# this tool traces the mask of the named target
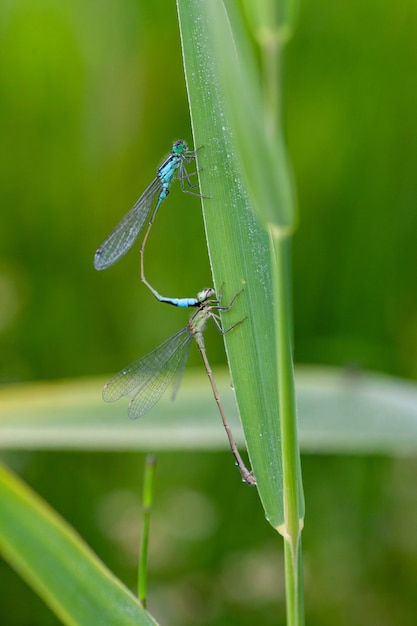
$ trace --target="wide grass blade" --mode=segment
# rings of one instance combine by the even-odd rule
[[[4,466],[0,466],[0,548],[3,556],[39,595],[64,624],[81,626],[106,625],[130,626],[134,624],[148,626],[157,624],[124,585],[105,567],[72,528],[43,501]]]
[[[126,417],[128,400],[106,405],[101,398],[101,390],[106,379],[82,379],[14,385],[0,389],[0,448],[18,450],[150,450],[212,450],[227,449],[228,443],[216,411],[211,389],[202,367],[198,371],[186,373],[175,402],[166,395],[149,414],[134,423]],[[345,369],[300,366],[296,368],[296,383],[300,444],[304,453],[347,454],[383,454],[394,455],[415,454],[417,450],[417,386],[415,382],[374,373]],[[234,394],[230,386],[230,375],[224,368],[216,367],[214,373],[221,399],[237,443],[241,445],[244,441],[239,422]]]
[[[195,0],[178,0],[178,6],[185,71],[189,96],[195,145],[206,146],[199,154],[200,178],[202,193],[213,198],[203,201],[204,217],[211,264],[216,290],[224,283],[223,293],[225,305],[237,291],[243,290],[232,310],[223,316],[224,329],[245,317],[244,323],[225,336],[228,359],[250,458],[267,519],[276,528],[284,522],[282,491],[281,438],[277,389],[277,365],[275,347],[275,320],[271,265],[270,240],[264,226],[271,222],[284,232],[293,227],[294,217],[288,199],[291,193],[281,141],[271,141],[265,133],[261,104],[261,86],[258,80],[253,58],[242,34],[237,14],[233,12],[233,33],[228,15],[221,0],[200,3]],[[253,211],[256,197],[256,208],[263,207],[267,213]]]

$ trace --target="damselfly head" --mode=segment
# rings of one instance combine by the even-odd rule
[[[173,145],[172,149],[173,153],[181,155],[182,153],[187,152],[188,148],[187,143],[183,140],[177,140]]]
[[[206,302],[208,300],[215,295],[215,291],[211,288],[206,288],[201,291],[197,293],[197,298],[200,303]]]

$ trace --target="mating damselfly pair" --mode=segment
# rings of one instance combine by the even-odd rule
[[[95,255],[94,264],[97,270],[108,268],[122,257],[132,246],[138,237],[149,214],[151,214],[140,250],[141,281],[145,284],[159,301],[179,307],[193,307],[197,309],[190,318],[188,324],[153,351],[135,361],[115,375],[105,386],[103,392],[103,399],[108,402],[113,402],[125,396],[133,394],[128,411],[129,417],[135,419],[143,415],[152,408],[161,397],[177,372],[181,374],[185,366],[193,336],[199,348],[235,461],[243,480],[250,485],[256,484],[255,477],[246,467],[239,453],[224,412],[206,353],[203,335],[208,319],[213,319],[220,333],[225,334],[240,324],[243,319],[224,331],[221,327],[219,313],[228,311],[236,299],[237,293],[228,306],[221,305],[221,293],[217,299],[213,289],[207,288],[197,294],[197,298],[169,298],[161,296],[146,280],[144,268],[144,251],[149,234],[162,201],[168,196],[170,186],[176,173],[183,191],[201,197],[191,190],[197,186],[191,183],[191,176],[187,171],[185,165],[195,159],[197,151],[189,151],[184,140],[178,140],[173,145],[171,153],[158,170],[156,177],[140,197],[130,211],[121,221],[98,249]],[[155,206],[151,213],[152,201],[157,196]],[[184,188],[187,182],[189,189]]]

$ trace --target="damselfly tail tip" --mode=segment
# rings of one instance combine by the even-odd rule
[[[252,472],[250,472],[244,476],[242,476],[242,482],[244,482],[250,486],[256,486],[257,482],[255,477]]]

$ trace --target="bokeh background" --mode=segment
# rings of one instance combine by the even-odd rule
[[[4,0],[0,6],[0,376],[1,384],[110,374],[160,343],[186,322],[187,313],[159,305],[139,282],[138,247],[112,269],[100,274],[92,268],[94,251],[151,180],[173,141],[181,137],[192,143],[174,2],[50,0]],[[417,192],[417,53],[415,41],[417,6],[413,0],[395,2],[326,0],[319,5],[303,1],[296,33],[285,54],[285,104],[287,137],[299,196],[300,224],[294,243],[295,360],[300,363],[352,366],[417,379]],[[239,487],[226,453],[159,455],[157,499],[150,570],[149,608],[165,625],[285,624],[281,545],[264,519],[255,492]],[[311,625],[411,625],[416,623],[417,525],[416,458],[302,456],[307,512],[304,540],[307,623]],[[6,451],[1,457],[71,522],[109,567],[131,587],[135,584],[139,517],[138,502],[143,466],[143,454]],[[187,297],[211,283],[199,201],[180,192],[178,183],[161,209],[147,249],[147,276],[163,294]],[[13,626],[57,624],[56,618],[3,562],[0,566],[3,623]],[[213,365],[225,363],[221,339],[208,330],[207,344]],[[200,367],[199,354],[193,355],[190,363]]]

